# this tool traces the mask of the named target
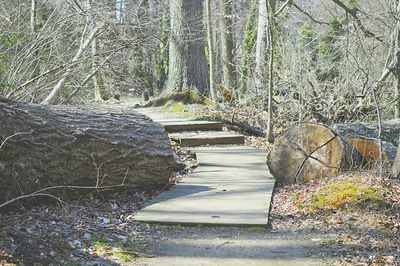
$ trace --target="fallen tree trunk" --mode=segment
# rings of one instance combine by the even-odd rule
[[[327,176],[334,176],[344,170],[348,170],[358,166],[361,162],[361,157],[351,144],[328,127],[322,124],[310,123],[302,123],[287,130],[275,140],[274,148],[268,156],[267,162],[271,173],[279,183],[301,183]]]
[[[360,136],[350,136],[346,138],[354,147],[358,151],[362,157],[362,163],[361,165],[367,168],[373,168],[379,166],[381,158],[380,153],[380,144],[379,139],[371,138]],[[382,142],[382,154],[383,166],[386,168],[390,167],[391,163],[395,160],[397,149],[393,144],[383,141]]]
[[[163,187],[167,184],[172,172],[178,170],[179,166],[175,160],[170,145],[168,137],[162,126],[144,115],[133,111],[113,110],[97,110],[78,107],[48,107],[14,102],[0,98],[0,202],[22,194],[26,194],[48,186],[61,185],[75,185],[99,187],[104,186],[125,184],[149,188]]]
[[[291,128],[286,131],[276,139],[274,148],[269,155],[267,161],[271,172],[277,180],[278,183],[300,183],[323,177],[328,177],[335,176],[344,171],[357,168],[363,168],[361,169],[376,167],[381,163],[387,169],[395,159],[397,148],[391,143],[382,141],[382,162],[381,161],[379,139],[375,139],[378,134],[375,129],[373,124],[358,123],[334,125],[332,129],[322,124],[308,123],[302,123]],[[385,123],[384,132],[387,140],[393,140],[400,125],[393,122]]]
[[[378,123],[366,122],[354,122],[356,123],[342,124],[336,124],[332,126],[332,129],[340,135],[345,137],[358,136],[362,136],[377,139],[379,134]],[[390,143],[397,147],[399,143],[400,125],[400,119],[394,119],[396,120],[384,121],[382,124],[382,140],[386,142]]]

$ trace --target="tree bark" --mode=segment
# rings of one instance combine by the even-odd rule
[[[167,91],[176,90],[180,90],[186,88],[195,88],[202,94],[207,94],[209,85],[208,74],[208,68],[205,55],[204,42],[203,11],[203,1],[193,0],[170,0],[170,28],[169,55],[169,72],[167,84]]]
[[[353,122],[355,123],[343,124],[336,124],[332,125],[332,129],[339,134],[347,138],[354,136],[365,136],[371,138],[377,139],[379,136],[379,126],[377,122]],[[382,133],[381,137],[383,141],[390,143],[397,147],[399,145],[400,125],[400,120],[390,120],[382,122]]]
[[[397,6],[396,10],[397,14],[395,17],[397,21],[396,26],[394,30],[392,45],[392,51],[391,51],[393,59],[391,59],[395,61],[395,64],[393,64],[393,73],[395,77],[395,86],[394,88],[396,100],[395,103],[395,117],[396,119],[400,118],[400,66],[399,68],[400,60],[400,17],[399,19],[400,13],[400,1],[397,1]]]
[[[210,90],[211,98],[214,104],[218,103],[217,102],[217,95],[215,85],[215,58],[216,58],[215,54],[213,28],[212,17],[211,0],[206,0],[207,16],[207,26],[208,34],[207,38],[209,50],[209,71],[210,77],[209,75],[210,83]]]
[[[267,14],[268,18],[267,23],[268,57],[269,59],[268,74],[269,78],[268,89],[268,109],[266,140],[271,144],[274,140],[273,133],[273,103],[274,81],[273,73],[274,71],[274,44],[273,21],[273,15],[275,11],[276,5],[275,0],[270,0],[267,6]]]
[[[234,59],[233,51],[234,47],[233,40],[233,33],[232,8],[232,0],[220,0],[221,20],[221,36],[222,56],[223,82],[224,86],[230,90],[237,98],[237,91],[235,86],[236,82],[235,78]]]
[[[50,107],[13,102],[5,99],[0,99],[0,175],[0,201],[32,192],[45,187],[56,185],[74,185],[100,187],[106,185],[118,185],[122,183],[148,188],[153,187],[161,188],[167,184],[172,172],[179,168],[172,152],[167,134],[162,126],[144,115],[133,111],[68,107]]]
[[[256,93],[260,93],[262,90],[265,83],[266,63],[266,58],[265,51],[266,53],[267,30],[268,17],[267,12],[267,0],[259,0],[259,11],[257,29],[256,53],[255,81]]]

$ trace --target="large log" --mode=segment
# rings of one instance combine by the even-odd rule
[[[273,150],[269,154],[267,162],[271,173],[276,179],[278,183],[300,183],[323,177],[334,176],[344,170],[352,169],[360,164],[361,160],[359,153],[354,149],[350,143],[325,125],[313,123],[302,123],[287,130],[276,139]]]
[[[356,168],[368,168],[375,167],[381,162],[380,149],[380,141],[375,138],[378,134],[374,128],[373,124],[358,123],[335,125],[333,129],[321,124],[309,123],[302,123],[287,130],[276,139],[274,148],[269,155],[267,161],[271,172],[277,180],[278,183],[300,183],[323,177],[328,177],[335,176],[344,171]],[[391,165],[395,158],[397,149],[394,145],[386,141],[382,141],[382,163],[386,168]],[[392,122],[390,123],[385,123],[384,132],[385,139],[393,141],[399,126],[398,124]]]
[[[132,111],[99,109],[76,107],[49,107],[13,102],[0,98],[0,202],[24,193],[28,193],[46,187],[56,185],[80,185],[84,186],[109,185],[119,185],[125,180],[126,184],[149,188],[163,187],[167,184],[172,172],[178,170],[180,166],[175,160],[171,148],[167,134],[161,125],[142,114]]]
[[[360,154],[362,157],[362,166],[369,169],[379,167],[379,163],[383,163],[384,169],[388,169],[394,161],[396,156],[397,148],[393,144],[383,141],[380,143],[379,139],[372,138],[360,136],[349,136],[346,138],[348,142],[349,141]],[[381,154],[381,149],[380,145],[382,145],[382,157]]]
[[[378,127],[378,123],[370,122],[353,122],[355,123],[343,124],[336,124],[332,126],[332,129],[338,134],[342,136],[348,137],[355,136],[362,136],[370,138],[378,139],[379,133]],[[384,121],[382,124],[382,132],[381,137],[383,141],[390,143],[397,147],[399,143],[400,127],[400,119],[396,119],[394,120]]]

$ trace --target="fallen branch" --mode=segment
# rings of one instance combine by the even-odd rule
[[[125,187],[129,187],[134,188],[135,186],[123,184],[108,186],[63,186],[63,185],[44,188],[36,191],[29,194],[23,195],[20,196],[7,201],[1,204],[0,205],[0,209],[15,202],[28,198],[39,197],[41,196],[48,197],[55,199],[58,201],[66,204],[66,202],[60,199],[60,198],[48,193],[44,193],[44,192],[52,190],[61,189],[80,189],[89,190],[108,189]],[[124,181],[125,183],[125,178]]]

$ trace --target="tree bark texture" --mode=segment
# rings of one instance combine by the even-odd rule
[[[203,1],[193,0],[170,0],[170,30],[169,53],[169,73],[167,85],[167,90],[180,90],[183,88],[196,88],[202,94],[207,94],[209,85],[208,70],[205,53],[204,42],[203,7]]]
[[[220,0],[221,20],[221,46],[222,50],[223,82],[224,86],[233,92],[236,97],[235,79],[234,58],[233,51],[234,47],[233,40],[233,30],[232,25],[233,27],[232,14],[232,0]]]
[[[161,125],[142,114],[132,111],[126,111],[111,109],[102,109],[67,107],[50,107],[13,102],[0,98],[0,201],[32,192],[45,187],[57,185],[78,185],[89,186],[120,185],[125,179],[125,184],[149,188],[163,187],[167,184],[172,172],[178,170],[179,166],[175,160],[167,134]]]
[[[261,92],[265,83],[266,65],[266,52],[267,30],[268,19],[267,8],[267,0],[259,0],[259,9],[257,29],[256,53],[255,81],[256,92],[259,93]]]
[[[208,34],[207,38],[209,50],[209,68],[210,90],[211,98],[214,104],[218,103],[217,102],[217,95],[215,85],[215,77],[216,71],[215,69],[216,55],[214,43],[213,26],[212,17],[212,13],[211,0],[206,0],[207,18],[207,30]]]
[[[355,123],[343,124],[336,124],[332,126],[332,129],[340,135],[347,137],[356,136],[365,136],[371,138],[377,139],[379,134],[378,127],[378,122],[353,122]],[[400,120],[396,119],[396,120],[383,121],[382,126],[382,140],[386,142],[390,143],[397,147],[399,143],[400,127]]]

